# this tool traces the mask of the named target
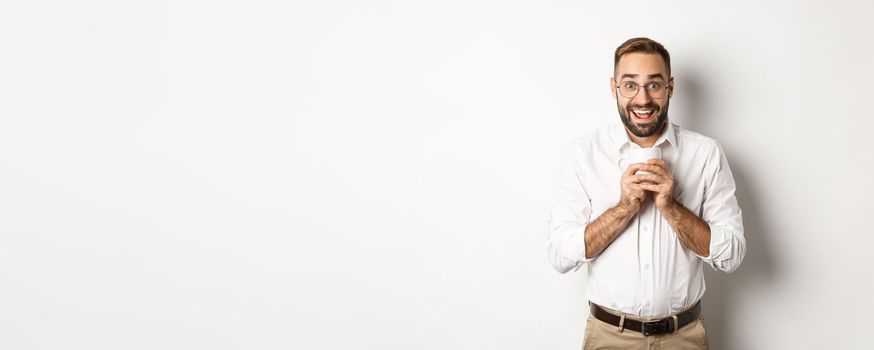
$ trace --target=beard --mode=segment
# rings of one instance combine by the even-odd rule
[[[645,105],[633,105],[629,103],[626,108],[622,108],[617,102],[617,108],[623,123],[628,130],[637,137],[649,137],[657,134],[662,128],[665,125],[668,118],[668,102],[666,102],[663,110],[656,104],[652,102]],[[655,115],[653,120],[648,123],[642,123],[636,124],[632,121],[630,115],[633,108],[645,108],[652,109]]]

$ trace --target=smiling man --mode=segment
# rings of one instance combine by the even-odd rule
[[[735,183],[721,145],[713,139],[680,127],[668,120],[668,106],[674,90],[669,53],[662,45],[648,38],[632,38],[618,47],[614,55],[614,73],[610,81],[611,92],[616,101],[621,122],[606,127],[571,143],[561,171],[557,202],[552,208],[548,219],[547,250],[549,261],[561,274],[585,266],[588,273],[587,294],[590,304],[583,349],[706,349],[708,345],[700,303],[705,291],[703,268],[705,264],[723,272],[732,272],[741,264],[746,250],[741,212],[735,197]],[[625,164],[631,153],[644,148],[657,148],[662,159],[651,159],[643,163]]]

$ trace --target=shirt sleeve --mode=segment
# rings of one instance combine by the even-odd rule
[[[708,157],[707,164],[705,168],[705,191],[701,218],[709,225],[711,233],[710,250],[710,255],[706,257],[700,257],[713,268],[728,273],[735,271],[740,265],[745,255],[746,245],[741,211],[735,196],[736,189],[734,179],[721,145],[716,141],[714,146]]]
[[[585,258],[585,242],[584,237],[585,229],[589,222],[592,211],[590,198],[583,186],[583,179],[579,166],[579,150],[573,145],[566,153],[566,157],[561,168],[557,186],[558,197],[549,213],[546,245],[549,261],[558,272],[563,274],[571,270],[576,271],[585,263],[591,260]]]

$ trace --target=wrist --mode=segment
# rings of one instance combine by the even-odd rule
[[[679,203],[672,198],[668,200],[667,200],[661,209],[662,211],[670,213],[670,212],[674,212],[680,205]]]
[[[640,206],[640,202],[636,201],[632,203],[628,203],[620,201],[615,208],[624,216],[631,216],[637,212]]]

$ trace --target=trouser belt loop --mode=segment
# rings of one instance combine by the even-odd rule
[[[625,313],[621,313],[620,311],[620,319],[618,327],[619,332],[622,333],[624,329]]]
[[[679,326],[678,317],[675,313],[672,317],[673,321],[673,333],[676,334],[679,330]]]

